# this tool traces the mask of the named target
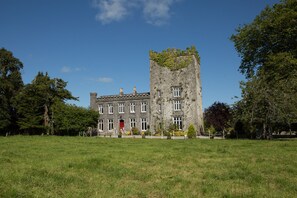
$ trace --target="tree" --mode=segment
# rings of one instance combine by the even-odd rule
[[[53,120],[55,134],[64,135],[77,135],[82,131],[86,131],[88,127],[93,127],[93,128],[97,126],[99,116],[98,112],[97,112],[93,110],[81,107],[78,107],[74,105],[66,104],[62,102],[56,102],[53,106],[54,117]]]
[[[285,124],[290,128],[291,124],[297,121],[297,100],[296,96],[297,86],[297,27],[297,1],[293,0],[283,0],[280,4],[275,4],[272,8],[268,7],[257,16],[253,22],[237,29],[237,34],[231,36],[231,40],[235,43],[235,47],[242,59],[241,64],[239,68],[242,74],[246,76],[247,82],[241,82],[242,94],[242,99],[239,104],[241,119],[244,123],[248,124],[251,131],[257,133],[263,138],[270,138],[273,131],[279,130]]]
[[[9,51],[1,47],[0,52],[0,134],[15,132],[18,130],[17,123],[17,112],[15,107],[13,104],[16,95],[23,85],[23,83],[20,70],[24,67],[21,61],[13,56],[12,52]]]
[[[237,29],[237,34],[233,34],[230,39],[235,43],[235,47],[242,59],[241,64],[239,68],[242,74],[245,74],[247,78],[251,77],[261,68],[268,70],[275,69],[266,63],[279,53],[290,53],[295,59],[297,56],[297,16],[297,0],[284,0],[272,7],[267,7],[255,18],[253,22]]]
[[[21,116],[18,123],[21,129],[24,130],[30,131],[30,133],[41,133],[46,132],[48,135],[50,132],[53,134],[52,125],[53,110],[52,109],[54,103],[59,102],[63,102],[66,100],[72,99],[76,100],[69,91],[64,87],[68,84],[61,79],[56,78],[52,79],[46,74],[48,73],[44,74],[40,71],[31,83],[26,85],[17,96],[16,104],[18,108],[18,111]]]
[[[210,127],[212,126],[218,131],[222,131],[224,136],[224,134],[226,129],[230,124],[231,118],[232,118],[231,109],[226,103],[216,102],[206,109],[205,110],[204,114],[204,118],[206,125],[206,127]]]

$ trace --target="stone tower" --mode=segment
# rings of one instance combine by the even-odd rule
[[[94,110],[98,110],[97,103],[97,93],[91,92],[90,95],[90,108]]]
[[[203,130],[202,94],[200,74],[200,58],[194,46],[185,50],[169,49],[159,53],[150,50],[150,127],[151,131],[156,131],[168,128],[173,122],[180,130],[186,131],[192,123],[199,135]]]

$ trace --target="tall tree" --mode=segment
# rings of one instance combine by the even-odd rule
[[[272,132],[277,130],[284,124],[290,127],[292,123],[297,122],[297,99],[296,95],[297,91],[297,83],[296,79],[297,75],[297,0],[284,0],[272,7],[267,7],[257,16],[253,22],[237,29],[237,34],[232,35],[231,40],[235,43],[235,47],[242,59],[241,64],[239,68],[242,74],[246,76],[248,82],[242,83],[242,100],[240,103],[242,111],[240,111],[243,119],[249,124],[251,129],[257,131],[261,130],[261,135],[263,138],[270,137]]]
[[[15,132],[17,129],[17,114],[15,106],[13,104],[16,95],[23,85],[23,83],[20,70],[24,67],[21,61],[13,56],[12,52],[9,51],[1,47],[0,52],[0,135],[9,132]]]
[[[19,122],[20,128],[24,130],[30,130],[30,132],[34,132],[38,133],[45,132],[48,134],[54,131],[50,131],[52,124],[52,119],[53,114],[52,107],[55,102],[63,102],[70,99],[76,99],[66,88],[67,83],[60,79],[55,78],[53,79],[50,78],[47,73],[45,74],[39,72],[31,84],[27,84],[17,97],[18,112],[19,112],[21,116]]]
[[[231,40],[235,43],[235,47],[242,59],[239,69],[248,78],[252,77],[261,67],[266,70],[275,69],[266,63],[279,53],[287,53],[292,54],[293,58],[297,58],[297,8],[297,0],[282,0],[280,4],[276,4],[272,7],[267,7],[255,18],[253,22],[238,28],[237,33],[232,35]]]

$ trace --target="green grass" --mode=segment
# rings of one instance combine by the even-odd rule
[[[297,197],[297,141],[261,141],[239,140],[167,140],[88,138],[78,137],[15,136],[13,137],[0,137],[0,197]]]

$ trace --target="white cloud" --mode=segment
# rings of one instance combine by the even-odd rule
[[[71,72],[71,68],[67,66],[63,66],[60,71],[62,72],[60,73],[70,73]]]
[[[96,16],[96,20],[100,21],[103,24],[107,24],[116,21],[122,20],[126,17],[139,9],[141,9],[146,22],[150,24],[159,26],[167,23],[171,16],[170,10],[172,5],[181,0],[93,0],[93,6],[98,9],[99,12]]]
[[[82,71],[82,68],[76,67],[75,68],[67,66],[63,66],[60,71],[62,73],[66,73],[77,72]]]
[[[175,2],[172,0],[150,0],[148,1],[144,1],[143,8],[143,13],[147,22],[148,23],[159,26],[164,24],[169,20],[170,16],[170,6]]]
[[[74,72],[75,71],[77,72],[82,71],[82,69],[78,67],[74,68]]]
[[[108,77],[100,77],[94,80],[97,82],[105,83],[109,83],[113,82],[113,79]]]
[[[125,17],[128,13],[126,5],[126,0],[95,0],[94,2],[94,6],[98,8],[99,8],[99,12],[96,16],[96,20],[100,21],[104,24],[111,23],[109,22],[115,21],[119,21]]]

